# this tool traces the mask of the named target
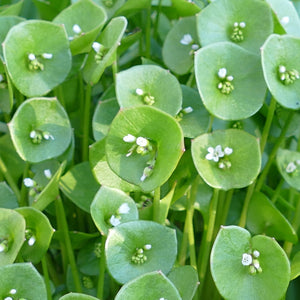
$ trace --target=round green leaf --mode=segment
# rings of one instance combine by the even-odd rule
[[[64,9],[53,21],[54,23],[59,24],[64,24],[70,41],[70,48],[73,55],[74,55],[90,51],[93,42],[96,38],[101,29],[104,25],[106,20],[106,14],[104,10],[99,6],[93,2],[89,0],[80,0]]]
[[[289,261],[285,253],[278,243],[270,237],[259,235],[252,238],[249,232],[242,228],[235,226],[228,226],[220,229],[212,249],[211,256],[211,272],[216,285],[220,293],[225,299],[238,300],[254,299],[259,300],[271,299],[278,300],[282,299],[288,287],[290,276],[290,270]],[[244,254],[251,255],[252,259],[251,265],[243,265],[242,260]],[[256,258],[261,269],[259,272],[254,265],[254,253],[260,255]],[[256,270],[251,274],[253,268]]]
[[[273,21],[271,9],[267,4],[259,0],[219,0],[213,2],[204,9],[198,14],[197,25],[198,32],[201,45],[206,46],[213,43],[227,41],[239,44],[242,47],[252,52],[258,54],[261,46],[265,40],[273,31]],[[242,38],[238,40],[233,36],[235,28],[238,28],[241,32]],[[234,23],[243,23],[241,27],[234,27]],[[231,57],[235,57],[233,53]]]
[[[46,253],[49,247],[52,237],[54,230],[51,225],[47,217],[43,213],[36,209],[32,207],[22,207],[15,210],[19,213],[24,217],[26,223],[26,227],[25,236],[26,240],[23,245],[20,253],[25,261],[30,261],[35,264],[39,263]]]
[[[116,281],[121,283],[125,283],[143,274],[154,271],[159,270],[166,274],[170,271],[175,261],[177,250],[177,244],[175,232],[174,230],[151,221],[133,221],[125,223],[119,225],[110,230],[107,239],[105,247],[106,251],[106,256],[107,266],[109,271]],[[138,258],[137,257],[140,252],[143,252],[141,260],[137,262]]]
[[[163,45],[162,53],[164,62],[168,68],[174,72],[181,75],[190,72],[194,63],[194,50],[192,49],[192,45],[199,45],[198,37],[196,30],[196,18],[194,15],[193,17],[183,18],[178,21],[171,29],[168,33]],[[190,41],[189,43],[185,43],[184,37],[189,35]]]
[[[300,109],[300,103],[299,97],[300,89],[300,79],[295,79],[295,81],[289,84],[281,80],[282,73],[280,73],[280,67],[284,67],[287,72],[295,71],[296,72],[300,72],[300,61],[295,59],[300,50],[300,38],[286,35],[281,36],[273,34],[267,39],[262,48],[262,63],[265,80],[271,93],[278,103],[279,102],[284,107],[292,109]]]
[[[259,56],[250,53],[239,46],[228,42],[216,43],[200,49],[195,56],[195,70],[197,85],[203,102],[208,111],[219,118],[229,120],[238,120],[248,118],[257,112],[261,107],[264,101],[266,90],[266,86],[264,80]],[[227,83],[234,87],[231,92],[227,93],[220,89],[220,85]],[[222,70],[226,70],[226,77],[221,79],[218,73]],[[232,81],[227,80],[230,76],[234,77]]]
[[[0,267],[0,283],[1,281],[0,298],[4,299],[8,297],[19,299],[43,300],[47,299],[46,287],[43,279],[41,276],[31,263],[19,263]],[[15,290],[15,294],[9,292]]]
[[[179,294],[176,288],[172,283],[163,273],[159,271],[155,271],[140,276],[125,284],[120,290],[116,296],[115,300],[123,300],[127,299],[134,300],[146,299],[148,300],[167,299],[178,300],[182,299]]]
[[[175,76],[174,76],[168,71],[158,66],[152,65],[139,65],[118,73],[116,79],[116,95],[121,108],[126,108],[136,106],[151,105],[164,111],[174,116],[178,113],[181,108],[182,100],[182,94],[180,86]]]
[[[215,188],[226,190],[245,187],[251,184],[255,179],[259,173],[261,164],[261,155],[258,140],[253,136],[241,130],[235,129],[230,129],[222,131],[222,130],[211,133],[201,135],[192,142],[192,157],[197,170],[206,183]],[[206,156],[214,150],[215,153],[217,146],[221,147],[221,152],[224,152],[226,147],[232,149],[232,153],[228,155],[224,154],[223,157],[216,155],[216,161]]]
[[[199,0],[190,1],[180,0],[172,0],[172,5],[176,10],[177,14],[182,17],[187,16],[193,16],[201,10],[204,6],[204,5],[203,1]]]
[[[70,293],[65,295],[62,297],[58,299],[61,300],[96,300],[99,299],[92,296],[84,294],[74,293]]]
[[[18,108],[13,118],[9,124],[9,127],[13,143],[18,153],[22,159],[31,162],[38,162],[61,155],[68,147],[71,141],[72,131],[68,117],[65,111],[59,102],[54,98],[32,98],[22,103]],[[40,143],[34,143],[34,138],[29,137],[33,132],[41,134],[48,134],[48,136],[42,138]]]
[[[99,230],[103,235],[107,235],[110,228],[119,224],[130,221],[134,221],[138,219],[138,212],[137,207],[135,203],[132,198],[127,195],[127,194],[120,190],[102,186],[97,193],[91,205],[91,215],[94,222]]]
[[[292,226],[284,216],[268,198],[264,194],[256,192],[253,196],[250,202],[248,210],[247,221],[247,227],[252,233],[257,234],[265,234],[278,240],[282,240],[291,242],[295,244],[298,240],[297,234]]]
[[[8,72],[15,86],[23,94],[29,97],[45,95],[64,80],[68,74],[71,67],[71,54],[69,48],[69,44],[64,27],[50,22],[37,20],[30,20],[21,23],[15,26],[9,31],[3,44],[3,48],[4,58],[7,65]],[[30,69],[32,65],[37,65],[37,69]],[[45,53],[49,58],[42,57]]]
[[[13,209],[17,207],[18,207],[18,203],[16,195],[14,193],[11,189],[7,184],[6,182],[0,182],[0,207],[2,208]]]
[[[153,107],[145,106],[141,106],[122,110],[117,115],[113,121],[108,135],[106,141],[106,154],[107,160],[112,170],[119,176],[125,180],[141,187],[144,191],[149,192],[161,185],[168,179],[174,170],[183,152],[183,137],[181,129],[178,123],[169,115]],[[153,149],[144,155],[139,154],[134,150],[130,156],[131,147],[135,147],[135,143],[126,142],[122,139],[129,134],[137,138],[140,137],[148,140]],[[145,168],[150,169],[151,173],[145,177]]]
[[[25,233],[25,221],[23,217],[18,213],[10,209],[0,208],[0,267],[8,264],[12,264],[15,260],[24,241]],[[2,274],[0,271],[0,277]]]
[[[285,149],[279,149],[277,153],[276,159],[278,168],[280,173],[284,179],[289,185],[297,190],[300,190],[300,152],[292,151]]]

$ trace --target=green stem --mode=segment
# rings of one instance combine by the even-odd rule
[[[222,212],[222,216],[220,220],[220,225],[225,225],[226,223],[227,218],[231,203],[233,194],[234,193],[234,189],[230,189],[232,190],[227,191],[224,203]]]
[[[186,86],[191,87],[192,87],[193,81],[195,77],[194,67],[193,69],[192,67],[191,73],[186,84]]]
[[[28,204],[28,189],[24,184],[24,179],[28,177],[28,176],[30,165],[27,161],[23,172],[23,179],[21,188],[20,197],[20,206],[27,206]]]
[[[82,291],[81,283],[80,279],[75,260],[75,258],[72,247],[71,240],[69,234],[68,224],[66,218],[64,207],[62,201],[62,200],[59,195],[55,202],[56,204],[57,214],[57,218],[60,220],[61,230],[63,237],[64,243],[66,247],[66,251],[68,256],[68,260],[69,260],[71,271],[74,281],[76,292],[81,293]]]
[[[246,223],[248,209],[250,202],[251,199],[255,188],[255,182],[254,182],[248,187],[247,192],[243,206],[243,207],[240,219],[238,226],[243,227],[245,227]]]
[[[118,68],[117,59],[115,59],[112,65],[113,78],[115,86],[116,86],[116,76],[118,72]]]
[[[52,295],[51,290],[50,281],[48,269],[46,258],[46,256],[44,256],[41,261],[42,263],[42,267],[43,271],[44,281],[46,286],[47,296],[47,300],[51,300],[52,299]]]
[[[153,35],[155,39],[157,38],[158,34],[158,27],[160,14],[161,12],[162,0],[159,0],[157,12],[154,25]]]
[[[56,88],[55,88],[54,92],[55,96],[66,110],[66,106],[63,90],[62,85],[60,85]]]
[[[154,192],[153,207],[153,221],[158,222],[159,222],[160,218],[160,187],[157,187]]]
[[[151,54],[151,1],[149,1],[149,5],[147,9],[146,30],[145,28],[145,56],[146,58],[150,58]]]
[[[209,125],[207,130],[207,134],[208,133],[212,132],[212,128],[214,119],[214,116],[212,115],[210,115],[209,121]]]
[[[275,203],[280,195],[281,190],[284,183],[285,182],[283,178],[281,178],[281,179],[275,190],[275,191],[271,199],[272,202]]]
[[[98,281],[97,292],[97,296],[99,299],[103,299],[104,289],[104,282],[106,265],[105,252],[105,248],[106,236],[102,236],[101,245],[101,249],[100,268]]]
[[[11,108],[13,107],[14,97],[13,86],[11,81],[9,75],[6,65],[7,64],[3,64],[6,76],[6,80],[7,80],[9,96],[10,104]],[[20,104],[22,103],[18,103],[18,107]]]
[[[90,116],[91,100],[91,96],[92,86],[89,84],[86,85],[85,98],[84,108],[83,117],[83,128],[82,147],[82,161],[88,161],[89,157],[88,158],[89,152],[89,136]]]

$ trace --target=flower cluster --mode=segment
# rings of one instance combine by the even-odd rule
[[[195,43],[191,35],[189,34],[184,34],[180,41],[180,44],[187,46],[191,46],[191,49],[189,53],[191,55],[193,55],[195,51],[196,51],[201,47],[196,43]]]
[[[73,31],[75,35],[74,36],[70,36],[69,39],[69,41],[71,41],[75,38],[78,37],[83,34],[83,32],[81,28],[78,24],[74,24],[72,27],[72,31]]]
[[[33,246],[35,244],[36,240],[36,239],[35,235],[31,229],[26,229],[25,232],[25,238],[29,246]]]
[[[183,116],[191,113],[194,111],[192,107],[190,106],[183,108],[178,114],[176,117],[177,120],[180,121],[182,120]]]
[[[131,258],[131,261],[136,264],[142,264],[147,261],[147,256],[145,255],[145,251],[149,251],[152,247],[152,245],[151,244],[147,244],[140,248],[136,248],[136,252],[134,254]]]
[[[290,161],[286,167],[285,172],[286,170],[286,173],[290,174],[294,174],[297,170],[297,166],[299,166],[300,164],[300,158],[299,160],[291,161]]]
[[[43,71],[44,69],[44,65],[41,61],[42,59],[47,60],[49,60],[53,58],[53,54],[51,53],[42,53],[41,55],[37,55],[33,53],[29,53],[28,56],[28,66],[29,70],[34,71],[39,70]]]
[[[233,25],[233,31],[231,35],[231,40],[233,40],[235,42],[240,42],[244,40],[244,34],[243,30],[246,26],[246,23],[244,22],[239,22],[241,23],[235,22]]]
[[[96,52],[95,57],[95,59],[96,63],[100,63],[105,55],[108,51],[109,49],[107,48],[103,45],[98,42],[94,42],[92,45],[93,50]]]
[[[54,140],[53,134],[52,136],[48,131],[43,131],[36,129],[34,130],[32,130],[29,134],[30,140],[31,138],[32,143],[36,144],[40,144],[41,143],[43,139],[48,141],[49,140]]]
[[[135,91],[136,95],[139,96],[143,97],[143,102],[146,104],[151,106],[152,105],[155,103],[155,97],[151,95],[149,94],[151,93],[148,93],[144,92],[141,88],[137,88]]]
[[[229,147],[225,147],[224,151],[222,150],[222,146],[220,145],[218,145],[214,148],[209,146],[207,150],[208,152],[205,157],[207,160],[211,160],[218,163],[218,167],[221,169],[231,168],[231,163],[228,159],[228,155],[229,156],[233,153],[233,149]]]
[[[223,95],[224,94],[228,95],[229,94],[234,90],[234,86],[233,86],[232,82],[234,78],[232,75],[227,75],[227,70],[226,68],[222,68],[220,69],[219,69],[217,74],[220,81],[217,86],[217,87]]]
[[[130,210],[128,203],[123,203],[118,209],[116,213],[110,216],[109,222],[112,226],[116,226],[120,224],[121,222],[121,215],[124,214],[128,214]]]
[[[259,251],[255,250],[251,253],[243,253],[241,261],[243,266],[249,266],[249,273],[253,275],[257,273],[257,272],[260,273],[262,272],[262,269],[258,260],[258,258],[260,255]]]
[[[293,83],[298,79],[300,78],[299,72],[295,69],[289,70],[288,71],[284,65],[280,65],[278,68],[278,75],[281,82],[286,85],[289,85]]]

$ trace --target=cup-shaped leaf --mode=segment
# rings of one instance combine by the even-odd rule
[[[239,44],[242,47],[252,52],[259,53],[259,49],[266,39],[273,31],[273,21],[272,12],[269,5],[259,0],[218,0],[209,5],[199,13],[197,21],[197,26],[200,42],[202,46],[218,42],[227,41]],[[235,57],[233,53],[231,57]]]
[[[229,129],[223,131],[221,130],[199,136],[192,143],[192,155],[197,171],[207,184],[215,188],[226,190],[245,187],[251,184],[255,179],[259,173],[261,165],[261,155],[258,140],[253,136],[244,131],[236,129]]]
[[[26,299],[43,300],[47,299],[47,294],[45,284],[43,279],[41,276],[31,263],[19,263],[0,267],[0,278],[1,286],[0,295],[1,299]]]
[[[260,108],[264,101],[266,90],[266,86],[264,80],[259,56],[250,53],[239,46],[228,42],[216,43],[200,49],[195,56],[195,69],[197,85],[203,102],[208,111],[219,118],[229,120],[238,120],[247,118],[256,113]]]
[[[235,226],[228,226],[220,229],[212,249],[211,256],[211,272],[216,285],[221,295],[226,299],[234,300],[249,299],[255,299],[259,300],[270,299],[279,300],[283,298],[289,283],[290,277],[290,268],[289,261],[284,251],[276,241],[270,237],[259,235],[252,237],[248,231],[242,228]],[[234,289],[232,285],[234,282]]]
[[[2,5],[1,3],[0,11],[0,15],[3,16],[7,16],[16,15],[16,16],[20,14],[23,4],[24,0],[19,0],[21,1],[16,0],[18,1],[14,1],[14,4],[6,5]],[[6,3],[11,3],[11,1],[6,1]]]
[[[182,102],[182,93],[179,82],[174,75],[170,74],[170,72],[156,65],[139,65],[118,73],[116,79],[116,95],[121,108],[149,105],[160,109],[172,115],[173,116],[177,114],[181,108]]]
[[[300,51],[300,38],[287,35],[279,35],[273,34],[267,39],[262,48],[262,63],[265,80],[270,91],[274,98],[284,107],[292,109],[300,109],[300,104],[299,94],[300,92],[300,60],[295,59]]]
[[[249,205],[248,211],[247,222],[247,228],[254,234],[265,234],[278,240],[282,240],[291,242],[295,244],[298,240],[297,234],[292,226],[289,222],[284,216],[268,198],[262,193],[257,192],[253,196]]]
[[[108,99],[110,100],[103,101],[99,101],[94,113],[92,123],[93,135],[95,140],[97,141],[102,139],[107,135],[110,125],[120,108],[118,103],[116,99]]]
[[[293,151],[285,149],[279,149],[277,153],[276,159],[278,168],[280,173],[287,183],[292,187],[298,190],[300,190],[300,152]]]
[[[67,113],[56,98],[32,98],[22,103],[19,107],[9,125],[9,127],[13,143],[17,152],[23,160],[31,162],[38,162],[59,156],[67,149],[71,141],[72,131]]]
[[[183,18],[178,21],[171,29],[168,33],[164,42],[162,52],[164,62],[168,68],[170,68],[174,72],[181,75],[190,72],[192,68],[194,61],[194,52],[200,47],[196,30],[196,18],[194,15],[193,17]]]
[[[107,239],[105,247],[106,251],[106,259],[108,269],[114,279],[121,283],[125,283],[143,274],[154,271],[161,270],[165,275],[169,272],[174,264],[177,252],[177,244],[175,232],[174,230],[161,225],[155,222],[149,221],[134,221],[125,223],[119,225],[110,230]]]
[[[72,168],[61,178],[60,183],[60,187],[64,194],[75,204],[86,212],[90,212],[90,205],[92,202],[95,195],[99,188],[99,184],[98,184],[93,176],[90,166],[88,162],[83,162],[76,165]]]
[[[174,285],[162,272],[158,271],[154,271],[142,275],[126,283],[120,290],[116,296],[115,300],[131,299],[132,300],[146,299],[150,300],[163,299],[167,299],[178,300],[182,299],[178,291]]]
[[[102,7],[93,2],[89,0],[80,0],[71,5],[62,11],[53,21],[54,23],[59,24],[64,24],[70,41],[70,48],[73,55],[74,55],[90,51],[93,42],[97,36],[104,24],[106,20],[106,14]]]
[[[84,294],[76,293],[70,293],[65,295],[62,297],[58,299],[61,300],[96,300],[99,299],[92,296]]]
[[[126,0],[92,0],[99,5],[103,8],[104,8],[107,14],[109,20],[111,17],[115,15],[116,11],[122,7],[124,5],[125,1]]]
[[[112,170],[119,176],[129,182],[139,186],[145,191],[149,192],[161,185],[168,179],[174,170],[183,152],[183,135],[180,126],[170,115],[155,108],[146,105],[122,110],[117,115],[113,121],[108,135],[106,139],[106,154],[107,160]]]
[[[25,238],[26,240],[23,245],[20,252],[22,256],[25,261],[30,261],[35,264],[39,263],[44,256],[48,249],[51,241],[54,230],[51,225],[47,217],[43,213],[36,209],[31,207],[22,207],[15,210],[19,213],[24,217],[26,224]]]
[[[69,48],[69,42],[65,31],[63,27],[59,25],[50,22],[38,20],[31,20],[22,22],[15,26],[9,31],[3,44],[3,52],[5,61],[7,65],[8,72],[16,88],[23,94],[29,97],[40,96],[47,94],[51,90],[62,82],[68,74],[71,67],[71,54]]]
[[[6,182],[0,182],[0,207],[3,208],[13,209],[17,207],[18,207],[18,203],[17,198],[13,191],[11,189],[7,184]]]
[[[189,16],[193,16],[201,10],[204,6],[204,5],[203,1],[199,0],[194,1],[176,0],[172,0],[172,7],[174,7],[175,8],[177,13],[180,17]]]
[[[8,264],[12,264],[15,260],[22,245],[24,241],[25,235],[25,221],[23,217],[18,213],[13,210],[2,208],[0,208],[0,267]]]
[[[101,33],[99,37],[96,40],[93,48],[90,52],[87,59],[85,66],[83,70],[83,77],[85,81],[89,84],[96,84],[99,80],[105,69],[107,67],[112,64],[115,58],[116,52],[121,40],[127,26],[127,22],[126,18],[121,16],[122,17],[113,18]]]
[[[91,215],[94,222],[99,230],[103,235],[107,235],[109,230],[112,226],[116,226],[122,223],[130,221],[134,221],[138,219],[138,212],[137,207],[135,203],[132,198],[122,191],[117,189],[102,186],[97,193],[91,205]]]

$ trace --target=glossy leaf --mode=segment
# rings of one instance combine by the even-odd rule
[[[58,85],[64,81],[71,67],[71,54],[69,48],[69,44],[64,27],[50,22],[37,20],[31,20],[22,22],[12,28],[7,35],[3,45],[3,52],[8,71],[15,86],[21,93],[29,97],[40,96],[45,95]],[[47,58],[42,57],[45,53]]]
[[[0,182],[0,207],[2,208],[13,209],[17,207],[18,207],[18,203],[16,195],[14,193],[11,189],[7,184],[6,182]]]
[[[261,163],[261,155],[258,140],[253,136],[241,130],[235,129],[230,129],[222,131],[214,131],[213,133],[203,134],[192,141],[192,155],[197,171],[206,183],[215,188],[226,190],[245,187],[251,184],[259,174]],[[223,157],[215,157],[217,161],[213,160],[212,157],[206,159],[207,155],[210,156],[211,151],[215,151],[218,145],[222,147],[222,152],[224,152],[226,147],[232,149],[232,153],[228,155],[223,155]],[[208,147],[212,147],[210,152]]]
[[[247,118],[256,113],[261,107],[264,101],[266,90],[266,86],[264,81],[259,56],[250,53],[239,46],[228,42],[216,43],[200,49],[195,56],[195,70],[197,85],[204,105],[210,113],[219,118],[227,120],[239,120]],[[223,92],[219,85],[227,83],[233,86],[233,90],[227,93]],[[227,77],[221,78],[218,74],[221,70],[225,71]],[[232,76],[232,82],[226,79]]]
[[[150,221],[133,221],[121,224],[110,230],[107,239],[105,248],[107,265],[109,271],[116,281],[121,283],[125,283],[143,274],[154,271],[159,270],[166,274],[170,271],[175,261],[177,250],[177,243],[174,230]],[[145,261],[140,263],[140,264],[133,262],[140,249],[142,249]]]

